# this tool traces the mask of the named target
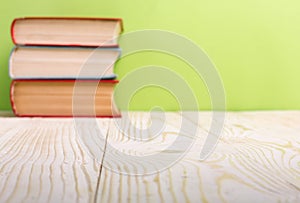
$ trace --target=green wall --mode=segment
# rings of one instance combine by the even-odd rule
[[[296,0],[232,0],[228,1],[188,0],[183,1],[167,0],[111,0],[107,1],[97,0],[12,0],[1,2],[0,17],[0,109],[10,109],[9,96],[9,80],[7,67],[9,54],[13,45],[10,38],[10,23],[15,17],[32,16],[77,16],[120,17],[124,19],[125,32],[146,29],[161,29],[171,31],[187,37],[204,49],[216,66],[222,78],[224,85],[228,110],[282,109],[300,109],[300,11],[300,2]],[[210,105],[209,94],[200,78],[194,78],[193,73],[188,66],[177,58],[161,53],[155,53],[146,51],[125,57],[119,61],[116,70],[121,80],[129,72],[143,66],[152,65],[166,66],[180,74],[192,88],[196,97],[198,98],[201,109],[208,109]],[[178,103],[171,93],[157,87],[147,87],[137,92],[133,97],[130,104],[130,109],[141,109],[145,110],[159,105],[168,110],[174,110],[178,108]],[[121,98],[117,98],[119,105],[125,108]]]

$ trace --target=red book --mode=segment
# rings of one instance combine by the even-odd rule
[[[26,18],[18,18],[14,20],[11,26],[11,34],[13,42],[17,45],[27,45],[60,46],[77,46],[100,47],[118,47],[117,38],[123,30],[123,26],[122,19],[118,18],[74,18],[52,17],[28,17]]]
[[[16,116],[27,117],[119,117],[120,113],[113,100],[113,92],[114,86],[119,82],[116,80],[14,80],[11,85],[10,98],[13,111]]]

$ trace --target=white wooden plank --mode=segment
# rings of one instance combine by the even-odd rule
[[[199,113],[199,121],[194,124],[192,120],[180,131],[181,117],[179,113],[168,113],[163,116],[154,113],[152,121],[149,114],[138,112],[130,114],[130,120],[125,118],[112,120],[108,119],[79,119],[75,121],[71,119],[56,119],[0,118],[0,202],[93,202],[96,191],[100,164],[104,155],[102,172],[97,195],[97,202],[300,202],[300,141],[299,132],[300,111],[289,112],[248,112],[228,113],[224,130],[216,148],[209,158],[204,161],[199,160],[200,152],[211,123],[211,113],[205,112]],[[105,136],[108,131],[109,137],[105,154],[103,152],[105,145]],[[193,129],[198,128],[196,142],[193,143]],[[192,143],[192,147],[186,154],[183,150]],[[157,128],[146,129],[154,123]],[[180,142],[172,146],[181,135]],[[134,157],[146,158],[144,162]],[[167,121],[162,125],[158,122],[163,120]]]
[[[93,202],[98,179],[101,160],[95,160],[86,149],[82,136],[93,137],[96,133],[94,119],[80,119],[75,122],[72,118],[61,119],[41,118],[0,118],[1,127],[0,128],[0,202]],[[107,131],[106,124],[110,120],[102,119],[102,131]]]
[[[294,112],[253,112],[227,113],[226,121],[222,135],[213,153],[204,161],[200,161],[200,151],[207,135],[211,121],[210,112],[199,113],[200,122],[195,124],[199,128],[196,142],[183,159],[177,161],[175,165],[150,175],[143,175],[154,168],[149,162],[138,164],[135,159],[136,156],[145,157],[150,154],[161,153],[162,149],[171,144],[175,136],[189,136],[184,132],[180,135],[172,134],[173,137],[162,138],[165,133],[153,140],[144,140],[144,144],[136,141],[141,135],[142,130],[130,129],[128,121],[124,120],[122,129],[126,129],[126,132],[117,133],[115,125],[110,126],[108,141],[112,148],[106,151],[104,159],[100,185],[97,195],[97,202],[300,202],[300,137],[299,133],[300,111]],[[178,126],[172,124],[178,123],[180,115],[169,115],[167,121],[168,125],[163,132],[178,132]],[[149,116],[145,114],[134,113],[132,123],[149,123]],[[124,159],[122,153],[131,155],[132,159]],[[179,151],[166,151],[162,153],[184,153]],[[161,159],[155,160],[159,163]],[[127,175],[137,173],[137,175]]]

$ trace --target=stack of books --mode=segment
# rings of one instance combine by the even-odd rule
[[[12,79],[11,88],[11,100],[12,108],[16,116],[68,117],[78,116],[101,117],[109,117],[120,116],[120,113],[113,99],[113,89],[117,82],[114,72],[114,65],[121,53],[118,44],[117,40],[123,29],[122,20],[114,18],[18,18],[13,21],[11,28],[11,34],[15,47],[12,51],[9,63],[9,72]]]

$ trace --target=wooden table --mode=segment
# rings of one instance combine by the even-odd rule
[[[300,111],[266,111],[262,112],[227,112],[224,128],[213,153],[206,160],[200,160],[200,151],[207,136],[212,119],[210,112],[198,112],[199,122],[194,124],[191,120],[190,127],[180,131],[180,121],[183,116],[179,113],[166,113],[166,118],[161,132],[154,136],[146,129],[154,122],[158,121],[151,120],[148,113],[138,112],[130,112],[130,119],[118,120],[119,124],[113,119],[82,119],[62,118],[15,118],[9,113],[2,113],[0,119],[0,202],[179,202],[300,202]],[[186,140],[193,139],[191,147],[187,149],[182,142],[182,148],[166,150],[179,136],[183,136]],[[189,128],[196,128],[196,136],[188,133]],[[136,157],[145,158],[145,162],[135,162]],[[161,160],[169,154],[170,160]]]

